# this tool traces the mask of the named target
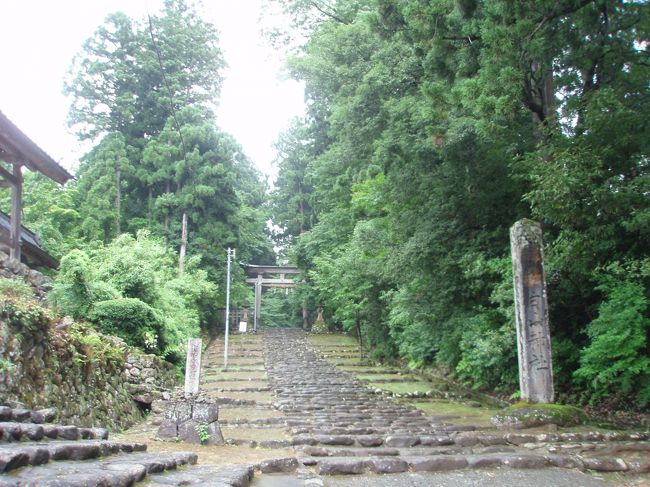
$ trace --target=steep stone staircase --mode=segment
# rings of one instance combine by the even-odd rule
[[[439,410],[442,404],[429,392],[408,392],[418,379],[396,370],[365,365],[357,349],[339,344],[335,338],[309,339],[302,330],[277,329],[254,334],[232,336],[228,365],[224,364],[222,339],[212,342],[204,355],[201,388],[220,403],[219,421],[226,444],[222,446],[192,445],[151,441],[157,428],[154,417],[110,441],[106,429],[52,424],[53,410],[31,411],[16,403],[0,407],[0,486],[127,486],[140,483],[155,486],[170,485],[253,486],[334,486],[342,474],[360,474],[372,486],[380,473],[387,482],[380,485],[400,485],[400,475],[435,475],[441,472],[459,471],[494,472],[502,468],[536,472],[543,468],[554,467],[601,472],[625,472],[640,475],[650,472],[650,445],[648,432],[615,432],[584,427],[568,430],[535,430],[505,431],[492,428],[480,408],[468,407],[467,418]],[[441,385],[435,395],[455,396]],[[430,485],[430,481],[410,485]]]
[[[338,368],[318,354],[299,330],[281,329],[266,331],[265,343],[269,381],[276,394],[275,405],[286,414],[286,423],[290,430],[292,444],[297,448],[299,463],[312,467],[321,475],[438,471],[490,467],[530,468],[559,467],[585,470],[645,473],[650,472],[650,445],[648,432],[606,432],[585,430],[576,432],[524,431],[500,431],[486,425],[454,424],[445,416],[428,416],[420,410],[370,388],[347,372]],[[329,351],[329,359],[344,359],[346,354],[337,355]]]

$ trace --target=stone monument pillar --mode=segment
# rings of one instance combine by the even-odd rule
[[[201,363],[201,355],[202,343],[201,339],[188,339],[187,354],[185,375],[184,394],[186,398],[196,395],[199,390],[200,369]]]
[[[550,333],[548,314],[546,286],[543,264],[542,232],[539,223],[526,219],[515,222],[510,231],[515,303],[519,371],[521,395],[522,400],[533,403],[553,403],[554,397]]]

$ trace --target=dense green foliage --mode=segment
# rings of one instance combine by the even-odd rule
[[[202,19],[190,0],[166,0],[160,12],[140,21],[119,13],[111,14],[86,42],[73,61],[64,88],[71,101],[69,123],[82,139],[90,140],[94,147],[84,156],[72,182],[62,189],[41,175],[26,173],[24,224],[38,233],[45,249],[62,262],[53,298],[62,311],[80,319],[86,319],[138,346],[174,358],[187,338],[216,326],[216,310],[224,304],[226,247],[236,247],[239,261],[271,265],[276,259],[267,229],[266,182],[232,137],[219,129],[213,110],[219,100],[224,62],[216,29]],[[251,293],[243,278],[243,271],[236,266],[232,297],[234,305],[250,300]],[[0,207],[8,209],[8,192],[3,192]],[[184,216],[187,222],[187,241],[181,237]],[[186,254],[182,271],[179,255],[183,246]]]
[[[137,239],[125,233],[107,245],[89,251],[75,250],[64,257],[51,294],[52,301],[66,314],[96,323],[102,332],[118,335],[130,344],[152,352],[156,352],[173,360],[180,356],[188,338],[197,336],[201,328],[210,328],[217,287],[209,281],[206,271],[197,269],[198,259],[190,259],[182,275],[177,272],[177,255],[160,241],[153,238],[146,232],[138,232]]]
[[[512,392],[517,384],[516,354],[508,229],[518,218],[531,217],[541,221],[544,229],[556,384],[562,397],[612,399],[628,406],[648,404],[650,329],[648,325],[650,288],[648,276],[650,193],[649,148],[650,69],[647,52],[650,17],[646,2],[580,1],[339,0],[330,2],[283,1],[286,10],[307,40],[287,65],[294,76],[306,83],[308,118],[292,127],[282,140],[274,208],[275,223],[283,228],[282,243],[293,242],[290,251],[298,264],[309,270],[312,299],[325,304],[330,321],[347,329],[361,329],[378,358],[399,356],[413,365],[436,364],[474,386]],[[614,268],[628,270],[612,275]]]

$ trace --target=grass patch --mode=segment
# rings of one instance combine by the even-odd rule
[[[256,392],[238,391],[233,391],[221,392],[204,388],[210,397],[221,398],[227,398],[239,400],[250,400],[259,403],[271,403],[273,399],[272,393],[265,391]]]
[[[417,377],[412,375],[394,374],[370,374],[358,373],[353,375],[359,379],[364,380],[375,383],[389,382],[404,381],[418,381]]]
[[[265,373],[255,372],[242,372],[234,371],[229,368],[226,372],[218,369],[211,371],[205,373],[204,376],[207,380],[208,377],[213,378],[217,380],[221,379],[225,380],[238,379],[236,380],[259,381],[263,381],[267,380],[267,376]]]
[[[368,384],[369,387],[381,389],[391,392],[394,394],[406,394],[420,392],[424,393],[429,391],[433,388],[432,384],[422,381],[406,381],[399,383],[390,383],[372,382]]]
[[[456,418],[450,418],[448,422],[461,425],[473,424],[479,426],[491,426],[490,417],[498,411],[498,409],[485,407],[476,408],[465,404],[448,401],[433,400],[431,401],[406,401],[411,405],[421,410],[430,416],[456,416]]]
[[[257,388],[264,388],[268,387],[268,383],[265,381],[253,381],[244,380],[240,381],[212,381],[206,382],[202,385],[205,390],[228,389],[235,391],[244,389]]]
[[[219,420],[233,420],[237,419],[246,420],[252,420],[282,417],[283,413],[280,411],[272,409],[266,409],[239,407],[234,408],[221,408],[219,411]]]
[[[222,433],[225,439],[237,439],[261,441],[270,440],[282,440],[289,439],[289,436],[284,428],[248,428],[237,426],[232,427],[222,426]]]
[[[352,348],[358,348],[358,344],[357,340],[353,337],[347,335],[333,334],[329,334],[325,335],[321,334],[316,334],[314,335],[308,335],[308,339],[312,345],[316,347],[327,346],[339,346],[337,345],[346,346]]]

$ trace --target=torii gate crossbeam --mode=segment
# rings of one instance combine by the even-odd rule
[[[296,281],[284,277],[288,274],[299,274],[303,271],[293,266],[268,266],[250,265],[242,264],[246,272],[252,274],[257,274],[256,278],[247,278],[246,282],[254,285],[255,295],[254,326],[255,333],[260,322],[261,310],[261,300],[263,287],[280,288],[292,288],[296,287]],[[280,278],[265,278],[264,274],[279,274]]]

